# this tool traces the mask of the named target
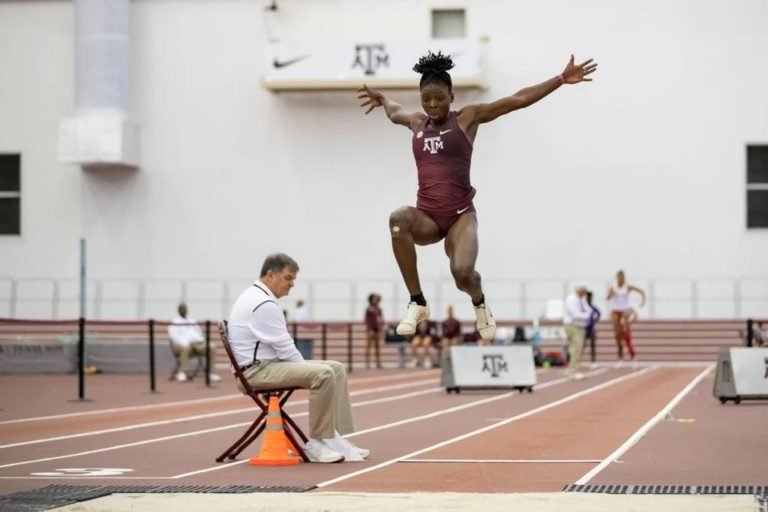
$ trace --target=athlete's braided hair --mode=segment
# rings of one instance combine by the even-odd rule
[[[418,62],[412,69],[416,72],[422,74],[420,82],[420,88],[427,84],[433,83],[445,85],[452,91],[452,81],[448,71],[454,67],[454,63],[449,55],[444,55],[439,50],[436,54],[429,50],[427,55],[420,58]]]

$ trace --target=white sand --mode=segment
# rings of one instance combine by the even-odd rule
[[[118,494],[56,509],[63,512],[150,512],[179,510],[186,512],[232,511],[269,512],[281,511],[300,512],[356,512],[447,511],[518,512],[523,511],[546,512],[615,512],[619,511],[680,512],[755,512],[759,510],[754,496],[640,495],[617,495],[586,493],[538,493],[516,494],[442,493],[395,493],[389,494],[359,493],[311,492],[305,493],[204,494]]]

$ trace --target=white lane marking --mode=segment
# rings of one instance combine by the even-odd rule
[[[505,399],[519,393],[518,390],[479,400],[476,400],[457,406],[398,421],[359,431],[346,435],[345,438],[350,438],[415,422],[467,409]],[[560,384],[572,380],[569,378],[566,377],[557,379],[538,385],[534,386],[534,389],[542,389]],[[591,376],[596,375],[604,372],[606,370],[599,370],[585,375]]]
[[[607,457],[597,466],[587,473],[575,483],[578,485],[582,485],[587,483],[595,476],[611,463],[617,459],[642,438],[652,428],[660,421],[714,368],[714,365],[710,364],[700,373],[664,407],[653,417],[645,424],[641,427],[617,449]]]
[[[491,463],[514,464],[562,464],[585,463],[598,463],[601,459],[409,459],[399,461],[399,463],[437,463],[460,464],[478,464]]]
[[[217,397],[171,402],[167,402],[156,404],[105,409],[55,415],[1,421],[0,425],[12,424],[45,420],[60,419],[118,412],[127,412],[153,409],[157,408],[188,405],[228,400],[245,397],[241,394],[234,394]]]
[[[518,393],[517,390],[481,400],[472,401],[462,405],[440,410],[420,416],[397,421],[349,434],[344,437],[349,438],[373,432],[397,427],[403,425],[466,409],[474,407],[495,401],[505,399]],[[177,475],[171,478],[177,479],[223,469],[246,462],[247,460],[242,461],[232,462],[225,465],[220,464],[215,466]],[[535,389],[541,389],[560,384],[569,381],[569,378],[561,378],[538,385],[534,386]],[[602,369],[586,374],[591,376],[605,373],[606,369]]]
[[[183,417],[166,420],[162,420],[93,431],[32,440],[0,445],[0,449],[10,448],[30,445],[105,434],[179,423],[245,413],[253,413],[255,409],[255,404],[250,407]],[[397,390],[435,383],[434,378],[410,383],[399,384],[350,392],[351,397]],[[308,404],[308,399],[290,401],[285,405],[293,407]]]
[[[156,404],[103,409],[73,413],[66,413],[55,415],[0,421],[0,425],[12,424],[45,420],[58,419],[86,416],[119,412],[125,412],[156,409],[156,408],[181,406],[212,402],[245,398],[243,394],[238,393],[236,394],[222,396],[162,403]],[[393,380],[415,376],[422,376],[432,371],[420,371],[418,372],[409,372],[404,374],[355,379],[349,378],[349,384],[382,381]]]
[[[126,473],[133,472],[133,469],[123,468],[60,468],[50,472],[41,472],[31,473],[31,476],[65,477],[69,476],[78,477],[93,477],[116,476],[122,476]]]
[[[616,378],[567,396],[499,422],[447,440],[387,461],[365,469],[353,472],[325,482],[318,483],[316,487],[321,488],[370,472],[383,468],[403,460],[409,459],[422,454],[463,440],[536,414],[569,402],[627,380],[635,378],[654,370],[656,368],[647,368]]]
[[[195,431],[149,439],[80,452],[65,455],[55,456],[32,460],[22,461],[0,465],[0,469],[22,465],[87,455],[126,448],[182,438],[214,432],[251,425],[252,422],[245,422]],[[400,400],[426,394],[441,392],[442,388],[430,388],[400,395],[381,398],[361,402],[353,403],[351,407],[358,407]],[[307,416],[309,412],[301,412],[290,416],[293,418]],[[251,408],[252,412],[256,408]]]

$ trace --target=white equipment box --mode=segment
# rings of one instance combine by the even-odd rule
[[[729,400],[733,400],[737,405],[743,399],[768,399],[768,348],[740,347],[720,348],[713,394],[724,404]]]
[[[453,346],[446,352],[442,365],[441,385],[446,388],[447,393],[454,391],[458,393],[463,389],[509,388],[532,392],[536,379],[533,351],[531,346],[526,344],[517,344],[506,346]]]

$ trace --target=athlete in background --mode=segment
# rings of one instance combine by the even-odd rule
[[[607,294],[607,298],[611,303],[611,317],[618,354],[618,360],[620,365],[623,360],[623,347],[626,346],[631,360],[634,360],[636,356],[632,340],[631,328],[630,324],[636,320],[637,314],[630,303],[630,292],[640,293],[641,299],[640,307],[643,307],[646,301],[646,295],[643,290],[635,286],[627,284],[623,270],[619,270],[616,275],[616,283],[609,288]]]

